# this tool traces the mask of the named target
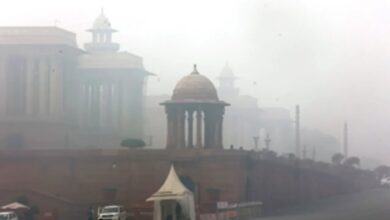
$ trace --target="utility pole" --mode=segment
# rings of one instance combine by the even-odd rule
[[[312,153],[312,160],[315,161],[316,157],[316,146],[313,146]]]
[[[301,154],[300,131],[300,106],[298,105],[296,105],[296,109],[295,114],[296,112],[295,121],[295,132],[296,138],[295,136],[296,146],[296,156],[297,158],[301,158]]]
[[[348,152],[349,154],[348,149],[349,151],[348,146],[348,124],[346,121],[344,124],[344,146],[343,153],[346,159],[348,156]]]
[[[259,138],[259,136],[254,136],[253,138],[256,152],[258,150]]]
[[[271,141],[269,134],[267,134],[266,139],[263,141],[265,141],[266,149],[269,150],[269,148]]]

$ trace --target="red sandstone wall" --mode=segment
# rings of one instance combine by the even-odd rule
[[[18,195],[24,194],[31,198],[31,203],[36,204],[43,210],[55,210],[62,219],[81,217],[86,215],[88,207],[112,203],[119,203],[130,207],[147,205],[144,200],[160,187],[168,173],[170,165],[174,163],[178,174],[190,177],[195,184],[196,203],[201,211],[208,211],[215,200],[234,202],[253,200],[260,200],[264,202],[266,209],[272,210],[298,202],[308,201],[322,197],[346,192],[359,186],[349,187],[356,179],[341,178],[349,169],[343,173],[334,172],[333,168],[319,169],[303,167],[301,172],[297,173],[297,167],[291,164],[252,158],[252,154],[244,151],[178,150],[174,151],[160,150],[131,150],[123,149],[119,150],[42,150],[0,151],[0,198],[0,205],[10,202]],[[116,189],[116,201],[108,201],[103,190]],[[219,198],[211,198],[208,188],[219,189]],[[364,187],[368,184],[362,184],[358,187]]]

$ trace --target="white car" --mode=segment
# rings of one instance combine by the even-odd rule
[[[14,213],[16,212],[11,211],[7,211],[5,212],[0,212],[0,220],[18,220],[18,218],[16,214]]]
[[[98,220],[126,220],[127,218],[127,213],[123,206],[111,205],[110,206],[106,206],[101,209],[98,215]]]
[[[390,187],[390,177],[384,177],[386,178],[382,178],[380,182],[381,186],[386,187]]]

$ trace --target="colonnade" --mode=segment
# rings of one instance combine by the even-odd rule
[[[7,116],[23,116],[56,117],[61,115],[63,111],[63,75],[64,69],[63,64],[59,60],[52,56],[16,56],[9,56],[1,57],[0,65],[1,89],[0,99],[1,107],[1,114]]]
[[[93,31],[92,38],[93,43],[111,43],[112,39],[111,34],[110,32],[106,33],[108,32],[94,32]]]
[[[167,148],[215,148],[222,149],[222,132],[223,110],[223,106],[217,105],[206,108],[186,108],[181,106],[171,105],[166,105],[167,121]]]
[[[132,125],[133,117],[140,115],[135,113],[136,109],[134,109],[130,106],[143,104],[141,103],[135,103],[134,96],[138,95],[132,90],[130,92],[130,79],[125,80],[118,80],[114,81],[104,80],[100,81],[92,80],[84,80],[80,86],[81,91],[80,104],[80,123],[81,127],[86,127],[100,129],[106,129],[122,131],[123,135],[130,135],[129,131]]]

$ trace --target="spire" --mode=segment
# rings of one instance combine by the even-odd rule
[[[199,74],[198,70],[197,69],[197,64],[194,64],[193,66],[193,70],[191,74],[195,74],[193,75]]]
[[[93,51],[106,51],[115,52],[119,50],[119,44],[115,43],[112,42],[112,34],[117,31],[111,27],[111,24],[109,20],[104,14],[104,10],[105,9],[101,8],[100,14],[95,20],[91,29],[90,29],[86,31],[91,32],[92,36],[92,42],[88,43],[85,44],[85,49],[90,52]]]
[[[221,78],[225,78],[236,79],[236,78],[230,66],[228,60],[225,64],[225,65],[221,72],[219,77]]]
[[[224,67],[221,72],[218,78],[219,82],[219,92],[223,98],[224,97],[229,98],[238,96],[239,94],[239,89],[235,87],[235,82],[237,78],[235,76],[228,62],[226,62]]]

